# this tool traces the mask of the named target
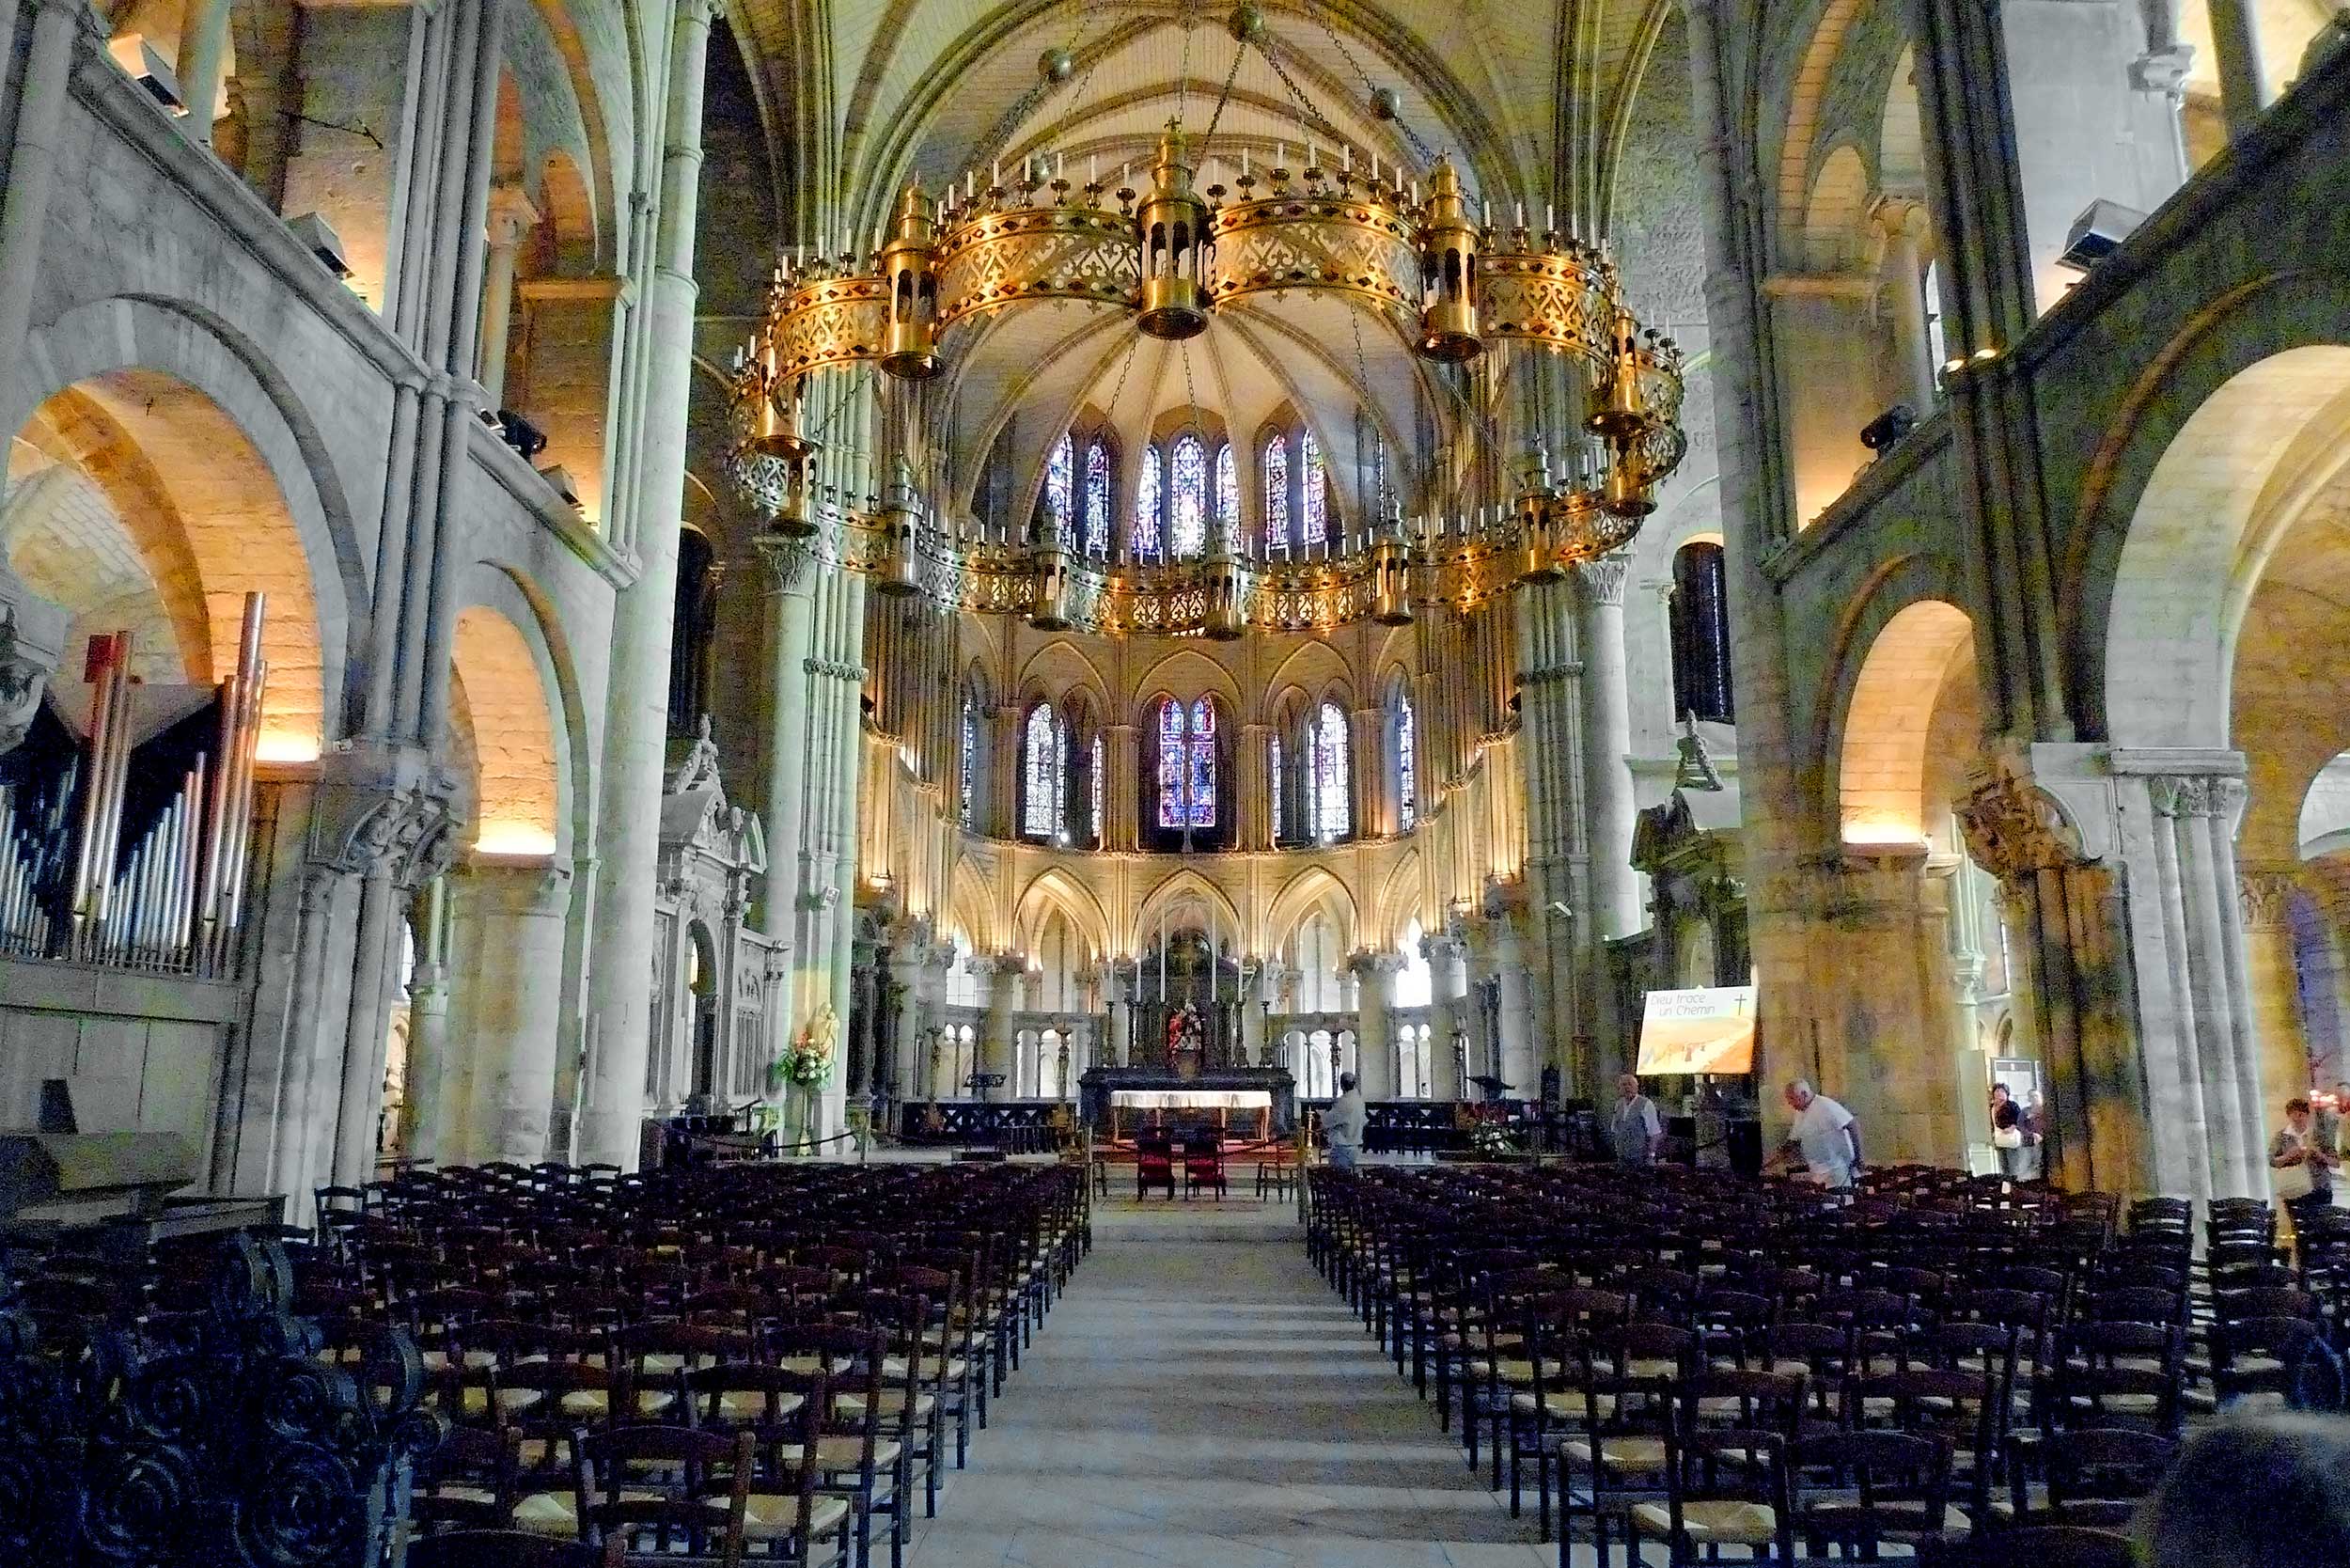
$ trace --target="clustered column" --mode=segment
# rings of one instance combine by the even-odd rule
[[[657,222],[642,273],[645,306],[623,358],[620,429],[641,431],[636,449],[614,463],[622,506],[615,509],[614,544],[635,557],[639,574],[616,604],[602,799],[589,1001],[599,1044],[587,1087],[581,1158],[635,1168],[639,1156],[651,1003],[655,879],[679,538],[683,494],[697,288],[693,274],[706,50],[715,8],[710,0],[679,0],[673,17]]]

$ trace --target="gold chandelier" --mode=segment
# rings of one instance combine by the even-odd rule
[[[1146,191],[1070,180],[1035,159],[1010,182],[968,180],[940,210],[917,185],[901,193],[888,239],[866,264],[821,262],[776,280],[765,318],[737,362],[732,470],[745,499],[781,532],[803,538],[886,593],[921,593],[970,612],[1025,614],[1040,628],[1236,637],[1245,630],[1313,631],[1360,619],[1406,624],[1418,605],[1476,604],[1519,582],[1543,582],[1627,543],[1654,505],[1655,487],[1682,460],[1683,357],[1671,341],[1637,323],[1611,259],[1579,241],[1475,216],[1450,160],[1434,160],[1425,194],[1399,169],[1357,176],[1351,149],[1332,170],[1308,143],[1304,168],[1255,170],[1244,151],[1233,185],[1199,187],[1196,144],[1172,123],[1158,140]],[[1586,458],[1565,482],[1552,482],[1546,460],[1530,464],[1513,508],[1380,520],[1354,548],[1303,563],[1239,558],[1223,527],[1213,527],[1202,557],[1160,565],[1078,557],[1058,538],[1028,544],[962,540],[932,525],[901,470],[882,507],[870,512],[815,496],[809,477],[816,445],[803,431],[804,393],[811,375],[866,365],[910,384],[934,379],[982,323],[1015,310],[1079,306],[1126,314],[1141,335],[1174,342],[1204,333],[1216,312],[1301,293],[1341,300],[1435,365],[1466,366],[1501,344],[1565,356],[1582,370]],[[1231,28],[1245,47],[1262,34],[1244,5]],[[1496,398],[1522,397],[1513,377],[1493,377]]]

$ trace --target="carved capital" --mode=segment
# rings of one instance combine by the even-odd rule
[[[2147,783],[2153,808],[2158,815],[2173,819],[2202,818],[2221,819],[2231,826],[2240,815],[2248,798],[2248,788],[2242,777],[2212,774],[2160,774],[2149,776]]]
[[[1577,565],[1575,571],[1587,602],[1593,606],[1622,607],[1630,557],[1624,552],[1616,552]]]
[[[460,853],[454,777],[415,752],[356,748],[330,753],[310,827],[309,859],[330,873],[388,877],[403,889],[418,889],[449,870]]]
[[[770,587],[774,591],[790,594],[806,594],[811,589],[817,562],[814,553],[800,541],[773,535],[759,538],[756,547],[768,572]]]
[[[1982,778],[1959,805],[1958,816],[1970,855],[2004,884],[2021,883],[2040,871],[2088,865],[2078,834],[2053,797],[2011,766],[2002,764]]]
[[[2239,896],[2242,925],[2247,932],[2282,931],[2288,928],[2291,898],[2298,883],[2290,872],[2267,870],[2250,870],[2239,876]]]
[[[486,220],[488,244],[492,250],[516,248],[540,221],[541,215],[529,200],[520,183],[503,182],[493,186],[490,192]]]

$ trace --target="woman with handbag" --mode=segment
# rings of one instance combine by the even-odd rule
[[[1990,1109],[1993,1145],[1998,1159],[2001,1174],[2011,1179],[2022,1179],[2027,1173],[2026,1139],[2020,1111],[2007,1084],[1995,1082],[1990,1089]]]
[[[2286,1124],[2273,1137],[2268,1157],[2276,1193],[2293,1217],[2296,1234],[2303,1230],[2311,1215],[2332,1204],[2332,1171],[2340,1158],[2323,1147],[2314,1133],[2311,1102],[2306,1097],[2295,1097],[2286,1103]]]

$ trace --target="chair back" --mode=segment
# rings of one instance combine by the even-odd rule
[[[406,1547],[406,1568],[623,1568],[625,1543],[616,1535],[602,1550],[522,1530],[466,1530],[412,1539]]]

